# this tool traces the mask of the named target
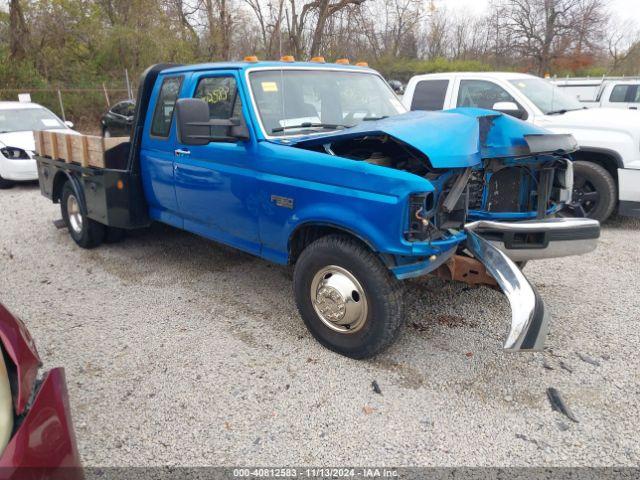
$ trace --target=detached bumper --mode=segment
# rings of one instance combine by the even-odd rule
[[[31,406],[22,422],[0,458],[0,479],[60,479],[79,480],[84,478],[71,419],[64,370],[57,367],[46,374]]]
[[[488,272],[492,275],[506,296],[510,304],[512,312],[511,326],[504,347],[507,351],[539,351],[543,349],[548,327],[550,316],[542,299],[520,270],[509,257],[491,243],[472,231],[468,230],[467,247],[478,261],[483,263]]]
[[[552,219],[512,222],[478,221],[465,225],[466,231],[476,233],[493,246],[503,252],[513,261],[522,261],[570,256],[575,255],[581,255],[595,250],[600,233],[600,224],[596,220],[581,218],[552,218]]]

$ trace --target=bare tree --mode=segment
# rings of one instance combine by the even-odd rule
[[[9,46],[10,58],[17,60],[25,58],[27,49],[28,37],[28,30],[26,24],[22,7],[20,0],[10,0],[9,5]]]

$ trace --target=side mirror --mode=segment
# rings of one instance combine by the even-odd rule
[[[515,102],[505,101],[507,102],[498,102],[494,104],[492,109],[494,110],[520,119],[524,117],[525,113]]]
[[[65,121],[64,123],[68,128],[73,129],[74,125],[74,123],[69,121]]]
[[[211,142],[231,142],[249,139],[249,133],[243,119],[232,118],[228,119],[209,119],[209,106],[203,99],[187,98],[177,100],[175,107],[175,111],[178,131],[178,138],[180,142],[185,145],[206,145]],[[216,135],[212,135],[212,127],[225,127],[227,134],[222,136]]]

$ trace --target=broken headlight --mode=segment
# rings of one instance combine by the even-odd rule
[[[406,239],[410,241],[425,241],[431,239],[437,230],[430,221],[433,216],[435,208],[435,198],[433,192],[426,192],[411,195],[409,199],[408,216],[408,230],[405,234]]]

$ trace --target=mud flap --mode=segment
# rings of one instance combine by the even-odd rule
[[[489,242],[470,230],[467,230],[467,248],[486,268],[489,273],[493,276],[509,301],[512,312],[512,321],[504,348],[509,351],[541,351],[544,347],[550,316],[541,297],[514,262]]]

